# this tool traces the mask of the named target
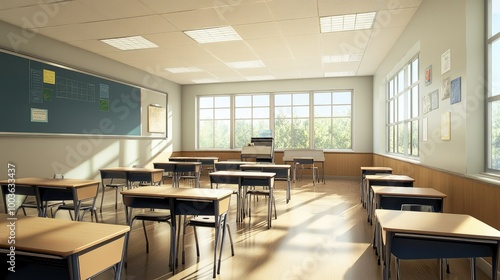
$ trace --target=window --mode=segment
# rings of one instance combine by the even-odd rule
[[[274,136],[276,149],[297,148],[344,149],[352,149],[352,91],[345,91],[291,92],[265,93],[206,96],[198,96],[198,149],[238,149],[246,145],[252,136],[258,136],[262,130],[272,130]]]
[[[415,157],[419,155],[419,75],[419,61],[417,56],[407,64],[395,75],[387,82],[386,87],[387,96],[386,100],[387,120],[387,151],[391,153]]]
[[[234,128],[235,133],[234,140],[234,147],[240,148],[246,145],[250,141],[250,137],[254,136],[258,136],[260,131],[270,129],[270,98],[269,94],[261,94],[257,95],[238,95],[234,96],[235,101]]]
[[[231,117],[230,110],[231,109],[230,102],[230,96],[213,96],[209,97],[198,97],[198,117],[199,121],[198,128],[198,147],[201,149],[226,148],[230,148],[230,125]]]
[[[324,149],[351,149],[351,91],[340,91],[338,92],[315,92],[314,95],[314,144],[315,148]]]
[[[274,96],[275,108],[275,118],[274,127],[275,147],[279,149],[282,148],[309,148],[310,122],[310,116],[309,111],[310,97],[310,93],[279,93]]]
[[[488,133],[487,142],[488,151],[487,160],[487,167],[490,172],[500,173],[500,62],[500,0],[490,0],[488,3],[488,13],[487,17],[488,19],[487,46],[488,48],[486,61],[488,66],[487,83],[488,87],[487,106],[487,119],[488,124],[487,129]]]

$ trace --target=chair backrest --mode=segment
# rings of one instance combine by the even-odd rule
[[[429,212],[434,212],[434,209],[432,205],[414,204],[402,204],[401,206],[401,210],[406,211],[412,211]]]

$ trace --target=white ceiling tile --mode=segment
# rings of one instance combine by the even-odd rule
[[[359,75],[372,75],[394,44],[421,4],[421,0],[271,0],[245,0],[231,1],[209,0],[185,0],[181,1],[149,0],[18,0],[0,2],[0,21],[29,29],[31,33],[50,37],[55,39],[165,78],[180,84],[189,84],[201,81],[246,81],[258,76],[285,79],[323,77],[325,72],[355,72]],[[320,33],[319,16],[378,11],[373,30],[330,33]],[[182,31],[196,29],[218,27],[232,25],[243,40],[221,43],[199,44],[187,36]],[[120,51],[97,40],[126,36],[142,36],[160,46],[152,50]],[[362,62],[323,64],[322,57],[326,55],[342,55],[347,54],[362,55]],[[225,62],[260,60],[265,64],[265,68],[248,69],[236,71],[228,67]],[[182,67],[195,66],[205,70],[200,73],[173,74],[163,69],[167,67]]]
[[[170,23],[181,31],[214,27],[227,26],[228,24],[215,8],[208,8],[204,9],[188,11],[172,13],[168,14],[162,14],[162,16],[170,22]]]
[[[248,24],[233,26],[234,30],[239,34],[242,39],[247,40],[257,39],[264,38],[271,38],[280,37],[282,34],[278,24],[274,22],[266,22],[264,23],[258,23]]]
[[[304,18],[317,17],[318,15],[317,0],[271,0],[273,1],[268,1],[268,5],[273,15],[275,20],[282,20]]]
[[[273,17],[266,4],[266,2],[258,2],[256,3],[243,4],[239,5],[225,6],[225,8],[219,8],[218,10],[221,15],[225,19],[228,24],[233,25],[238,25],[243,24],[265,22],[269,22],[273,20]]]
[[[291,20],[278,21],[277,23],[284,37],[285,36],[290,36],[310,34],[318,34],[320,31],[319,21],[317,17],[315,18],[306,18]]]

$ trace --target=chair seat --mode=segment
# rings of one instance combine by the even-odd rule
[[[91,204],[81,204],[80,207],[81,216],[79,218],[75,217],[76,220],[83,220],[83,219],[85,212],[89,211],[91,212],[91,216],[95,217],[97,223],[99,222],[97,214],[97,210],[95,206]],[[70,204],[63,204],[59,205],[53,213],[52,216],[55,217],[55,216],[59,210],[75,211],[74,210],[75,208],[73,203],[68,203]],[[70,211],[70,216],[73,221],[73,218]]]
[[[142,225],[146,243],[146,253],[149,253],[149,241],[146,228],[145,221],[160,222],[164,222],[170,225],[171,216],[169,212],[168,212],[147,211],[149,212],[144,212],[136,214],[131,220],[130,222],[130,226],[132,229],[133,221],[138,220],[142,221]],[[127,242],[127,249],[128,247],[128,240]]]
[[[162,212],[148,211],[149,212],[140,213],[136,214],[134,218],[134,219],[139,220],[150,221],[165,222],[171,219],[171,215],[170,214],[166,212]]]

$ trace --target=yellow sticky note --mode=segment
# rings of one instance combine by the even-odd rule
[[[55,76],[55,72],[53,71],[48,70],[44,69],[43,72],[43,82],[47,84],[55,84],[56,77]]]

